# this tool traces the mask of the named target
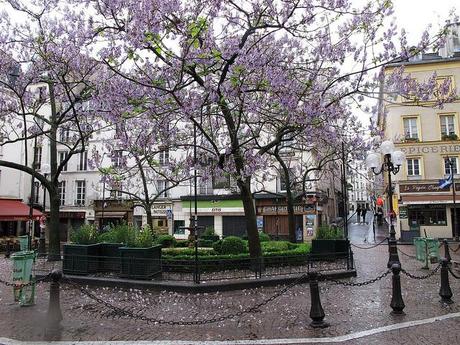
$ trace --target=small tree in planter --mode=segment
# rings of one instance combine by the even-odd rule
[[[84,275],[97,272],[99,267],[98,266],[99,245],[97,244],[98,240],[98,234],[97,230],[93,225],[85,224],[78,229],[71,232],[70,238],[72,243],[64,245],[63,250],[64,259],[63,264],[63,270],[64,274]]]
[[[312,240],[311,258],[318,259],[322,258],[327,259],[331,259],[333,260],[338,257],[346,257],[348,254],[349,241],[344,238],[342,229],[336,227],[322,226],[318,228],[315,239]]]
[[[154,237],[149,227],[138,230],[134,228],[130,227],[127,240],[127,247],[119,247],[121,262],[121,269],[120,276],[122,277],[138,279],[148,279],[161,272],[161,245],[154,245]]]

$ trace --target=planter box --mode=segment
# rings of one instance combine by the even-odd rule
[[[120,277],[138,279],[149,279],[158,274],[161,273],[161,245],[157,245],[149,248],[139,248],[121,247],[119,248],[121,268]]]
[[[330,260],[334,260],[337,258],[343,258],[348,256],[349,240],[343,239],[313,239],[310,257],[315,260],[321,260],[319,259]]]
[[[124,245],[120,243],[99,243],[99,272],[120,272],[120,255],[119,248]]]
[[[86,275],[92,273],[96,273],[99,268],[99,244],[84,245],[74,244],[65,244],[63,247],[63,274],[80,275]]]

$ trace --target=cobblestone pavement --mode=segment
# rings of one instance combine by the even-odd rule
[[[439,272],[432,277],[424,280],[413,280],[402,274],[402,293],[406,306],[404,316],[394,316],[390,314],[391,286],[391,275],[370,285],[357,287],[346,287],[327,282],[320,282],[322,304],[330,327],[323,329],[313,329],[309,327],[310,293],[307,285],[299,285],[292,288],[275,300],[255,311],[242,317],[202,326],[176,326],[148,324],[142,321],[114,317],[105,308],[82,294],[79,290],[65,284],[61,291],[61,302],[64,319],[62,323],[61,340],[208,340],[267,339],[333,337],[409,321],[429,318],[450,313],[460,312],[460,281],[449,277],[455,303],[447,306],[439,302]],[[94,294],[115,305],[122,307],[130,307],[144,315],[165,320],[193,321],[231,314],[258,303],[270,297],[283,287],[271,287],[229,292],[202,294],[191,294],[98,288],[88,288]],[[48,306],[48,282],[37,286],[37,304],[32,307],[19,307],[13,301],[11,288],[0,284],[0,337],[24,340],[43,340],[46,310]],[[458,344],[460,335],[459,318],[382,333],[340,343],[349,344]],[[358,277],[346,281],[361,282],[378,276],[387,270],[386,266],[388,251],[386,246],[382,245],[372,249],[354,249]],[[407,256],[399,255],[404,268],[413,274],[424,275],[428,272],[421,269],[422,264]],[[11,262],[0,258],[0,278],[8,280],[11,276]],[[402,251],[410,255],[414,254],[414,246],[401,246]]]

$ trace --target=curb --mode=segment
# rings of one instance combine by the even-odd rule
[[[294,274],[296,275],[273,277],[264,277],[257,279],[245,279],[233,281],[205,282],[198,284],[191,282],[179,282],[173,281],[169,282],[159,281],[145,281],[119,278],[93,277],[87,277],[71,275],[64,275],[63,278],[67,278],[76,283],[84,285],[103,287],[109,287],[132,288],[163,291],[164,290],[177,292],[198,293],[224,291],[240,290],[266,286],[274,286],[278,285],[289,284],[297,280],[305,274]],[[328,273],[322,273],[323,277],[338,279],[345,278],[356,277],[357,273],[355,269],[352,270],[332,272]],[[36,275],[37,279],[45,276],[43,275]],[[304,282],[308,282],[307,278]]]

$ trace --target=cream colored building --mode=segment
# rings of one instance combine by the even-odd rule
[[[396,148],[406,153],[406,161],[397,175],[393,177],[395,194],[393,202],[397,216],[397,238],[410,242],[414,236],[425,236],[440,238],[454,238],[453,221],[453,201],[452,188],[440,189],[438,180],[448,178],[451,167],[446,163],[447,158],[453,159],[454,174],[457,184],[457,203],[460,199],[460,139],[460,104],[458,100],[444,105],[442,109],[435,106],[434,101],[418,102],[398,96],[382,98],[378,121],[379,130],[383,130],[385,139],[393,140]],[[407,62],[399,63],[388,66],[384,72],[388,73],[404,64],[406,72],[413,78],[426,81],[435,71],[438,85],[449,77],[453,91],[460,84],[460,44],[456,40],[451,46],[451,51],[440,52],[444,55],[426,54]],[[460,222],[460,205],[457,205],[457,230]]]

